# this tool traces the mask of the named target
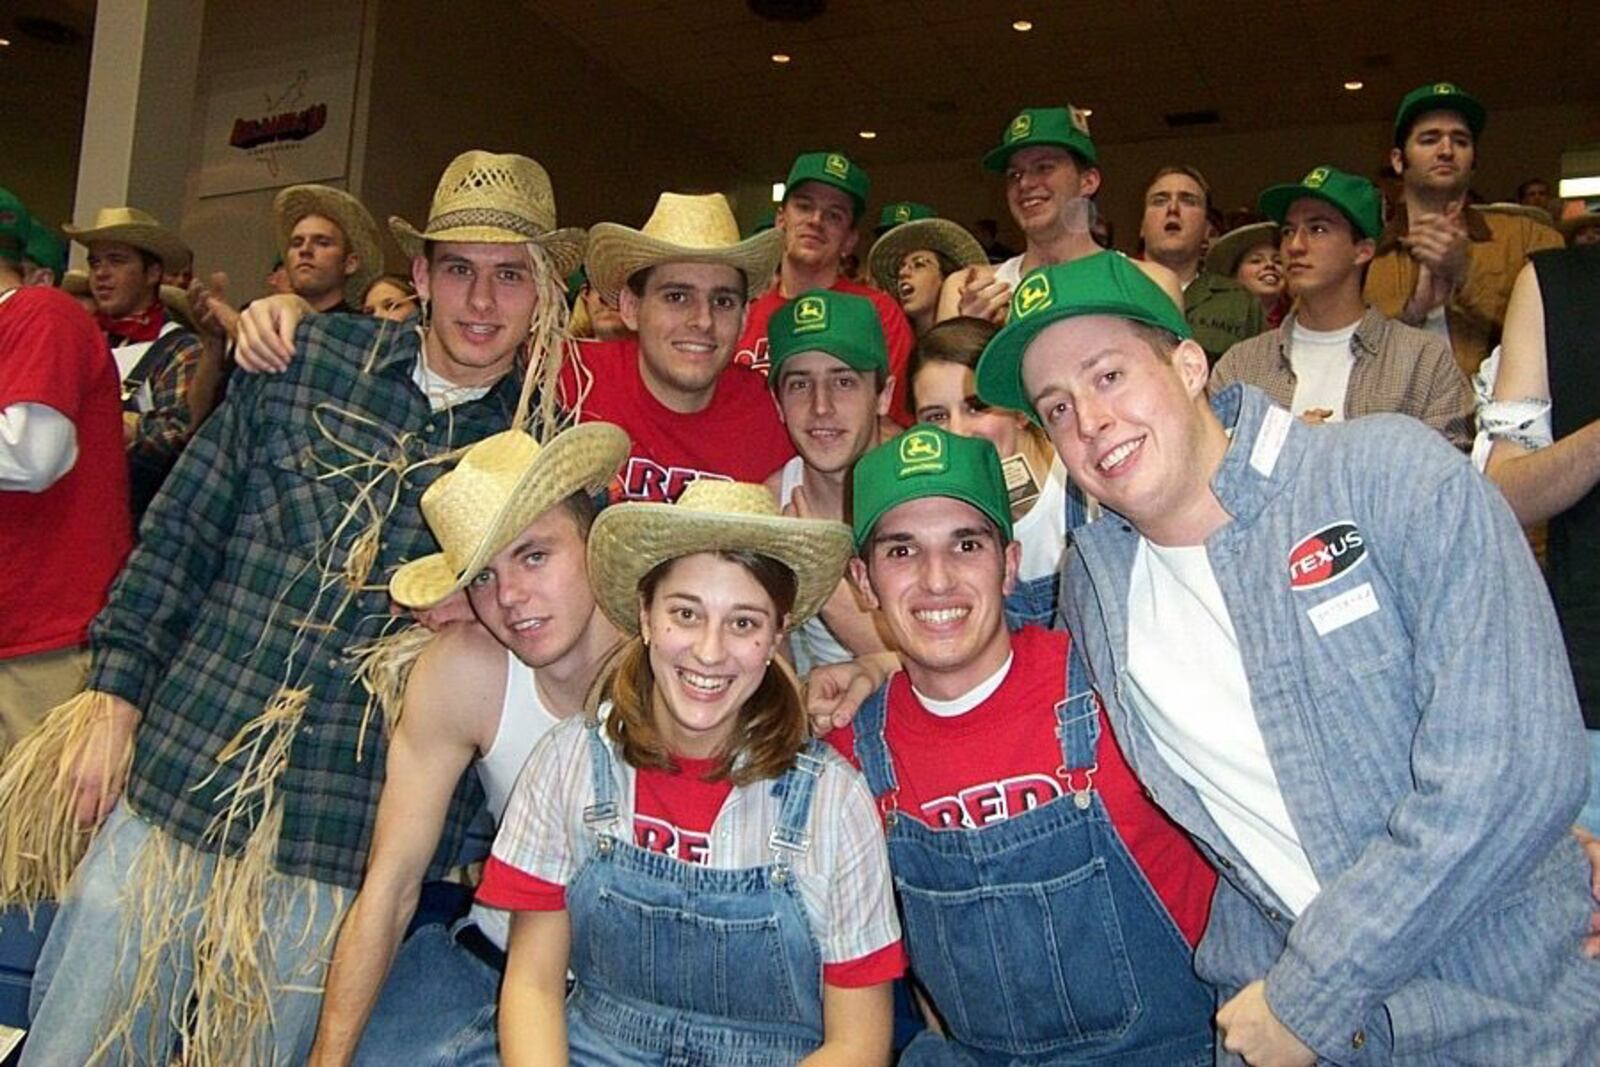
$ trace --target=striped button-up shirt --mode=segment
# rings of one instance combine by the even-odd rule
[[[222,749],[285,688],[310,690],[276,787],[284,818],[275,862],[279,871],[353,888],[361,882],[382,779],[384,748],[381,713],[364,723],[367,703],[350,650],[394,629],[386,583],[399,564],[437,549],[418,509],[420,494],[444,468],[416,464],[509,427],[519,386],[513,374],[485,397],[435,414],[413,380],[421,342],[417,331],[364,317],[312,315],[299,326],[292,366],[283,374],[239,377],[224,402],[191,441],[146,515],[141,539],[92,628],[93,666],[88,686],[125,698],[142,712],[126,799],[140,815],[192,847],[236,851],[261,813],[248,806],[222,842],[206,832],[228,801],[248,752],[219,764]],[[433,869],[443,871],[480,794],[474,776],[463,777]],[[351,547],[373,554],[370,567],[352,581]],[[379,537],[357,541],[380,518]]]

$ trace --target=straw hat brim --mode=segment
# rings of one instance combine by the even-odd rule
[[[192,262],[192,252],[184,242],[165,227],[141,223],[126,223],[98,228],[79,228],[69,225],[62,226],[62,233],[83,245],[98,241],[123,243],[150,253],[160,260],[164,270],[176,270],[187,262]]]
[[[784,234],[776,229],[761,232],[728,247],[698,248],[672,243],[619,224],[599,223],[591,228],[585,266],[591,285],[607,303],[616,306],[621,289],[637,271],[663,263],[705,263],[732,266],[745,276],[747,300],[752,300],[768,289],[783,253]]]
[[[687,510],[665,503],[628,502],[611,506],[599,516],[590,533],[588,548],[589,575],[599,606],[620,630],[631,635],[639,633],[639,583],[649,572],[662,563],[685,556],[714,551],[745,551],[769,557],[787,566],[796,575],[796,598],[787,623],[791,631],[813,617],[835,590],[852,551],[850,529],[839,522],[781,516],[743,515]]]
[[[1280,227],[1276,222],[1267,221],[1238,227],[1219,237],[1207,252],[1205,267],[1208,271],[1225,277],[1232,278],[1243,255],[1252,248],[1263,243],[1277,244],[1276,235]]]
[[[455,226],[432,231],[420,231],[399,216],[391,216],[389,222],[391,233],[408,260],[424,255],[425,241],[441,242],[538,245],[550,259],[553,272],[563,280],[583,263],[588,236],[583,228],[563,228],[532,236],[496,226]]]
[[[294,225],[307,215],[321,215],[334,221],[344,233],[359,259],[359,268],[345,280],[344,289],[346,302],[359,309],[367,289],[384,271],[384,256],[380,232],[376,222],[361,203],[344,191],[318,186],[294,186],[281,191],[274,200],[279,253],[286,254]]]
[[[486,529],[486,533],[459,571],[451,566],[443,552],[416,559],[398,568],[389,583],[391,598],[405,607],[420,609],[430,608],[465,586],[487,562],[535,519],[576,492],[599,493],[607,487],[631,449],[630,437],[619,427],[602,421],[571,426],[541,448]]]
[[[869,271],[884,292],[893,294],[896,290],[898,269],[905,254],[920,249],[928,249],[944,254],[961,268],[989,262],[981,244],[965,229],[951,220],[939,218],[926,218],[897,224],[874,242],[868,257]]]
[[[165,309],[177,319],[184,328],[194,330],[194,319],[187,291],[179,287],[164,284],[159,287],[159,298]]]

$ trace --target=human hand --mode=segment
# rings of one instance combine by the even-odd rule
[[[1468,268],[1469,237],[1459,205],[1451,205],[1445,212],[1421,214],[1411,221],[1408,233],[1399,240],[1412,257],[1453,289],[1465,281]]]
[[[1332,410],[1324,408],[1311,408],[1305,410],[1301,415],[1302,420],[1311,425],[1319,425],[1324,423],[1333,416]]]
[[[191,284],[188,294],[194,324],[201,331],[215,338],[231,340],[237,337],[240,315],[226,299],[227,275],[221,272],[213,272],[205,284],[197,280]]]
[[[295,294],[278,294],[253,301],[240,315],[235,358],[238,366],[249,373],[278,373],[287,369],[293,356],[295,331],[299,323],[313,309],[304,299]]]
[[[1317,1056],[1291,1031],[1281,1023],[1272,1011],[1266,999],[1264,981],[1258,980],[1248,985],[1217,1011],[1216,1022],[1226,1050],[1241,1056],[1250,1067],[1315,1067]]]
[[[866,699],[898,669],[898,658],[892,653],[878,653],[853,660],[814,667],[806,678],[804,701],[813,734],[819,737],[851,723]]]
[[[1418,279],[1412,293],[1402,311],[1400,319],[1409,325],[1420,327],[1434,310],[1444,306],[1451,296],[1452,287],[1448,280],[1435,273],[1425,262],[1419,265]]]
[[[99,713],[76,747],[63,754],[58,788],[68,788],[73,792],[75,820],[80,828],[89,829],[97,827],[120,799],[127,774],[127,756],[140,716],[138,710],[124,699],[106,694],[107,707]]]
[[[996,277],[992,269],[973,268],[961,289],[958,312],[962,316],[979,318],[999,323],[1004,321],[1011,294],[1011,287],[1004,281]]]

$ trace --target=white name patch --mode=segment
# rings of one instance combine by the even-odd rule
[[[1272,406],[1267,409],[1250,456],[1250,465],[1264,477],[1270,478],[1283,447],[1294,418],[1287,410],[1276,406]]]
[[[1369,581],[1346,591],[1307,610],[1308,617],[1319,636],[1325,636],[1355,621],[1377,612],[1379,607],[1375,592]]]

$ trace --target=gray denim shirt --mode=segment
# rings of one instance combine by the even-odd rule
[[[1322,889],[1296,920],[1217,827],[1196,794],[1158,754],[1135,706],[1141,697],[1127,677],[1128,590],[1140,534],[1114,513],[1080,531],[1066,572],[1064,605],[1128,759],[1156,801],[1197,839],[1223,875],[1195,965],[1226,997],[1262,977],[1273,1012],[1325,1060],[1340,1064],[1584,1062],[1600,1045],[1600,964],[1582,959],[1579,945],[1589,914],[1588,870],[1569,830],[1587,792],[1587,746],[1559,630],[1545,587],[1515,519],[1497,491],[1439,436],[1411,418],[1381,415],[1329,426],[1305,426],[1252,387],[1234,385],[1211,402],[1233,439],[1211,486],[1232,519],[1204,545],[1237,634],[1256,716],[1292,822]]]

